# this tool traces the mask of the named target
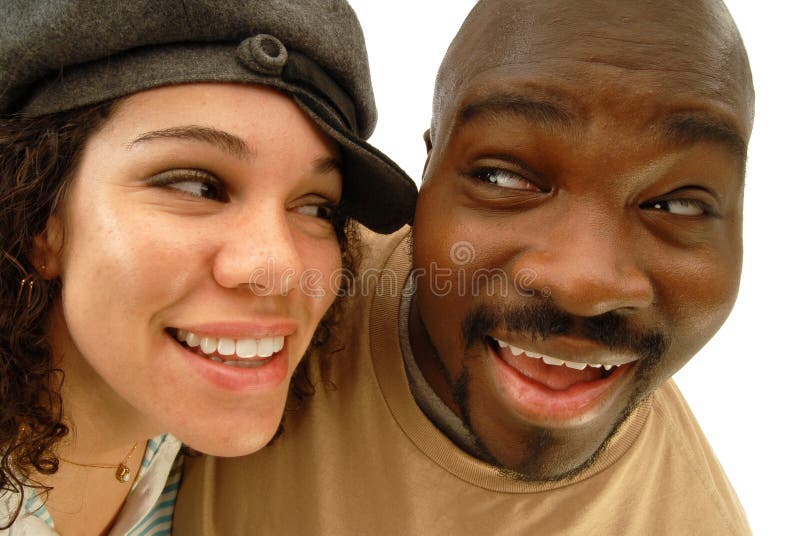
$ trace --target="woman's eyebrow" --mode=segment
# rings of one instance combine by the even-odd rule
[[[313,167],[316,173],[323,174],[334,171],[343,172],[343,163],[341,159],[332,156],[330,157],[321,157],[313,161]]]
[[[161,139],[174,139],[195,141],[212,144],[239,159],[248,160],[256,157],[256,151],[242,139],[228,132],[211,127],[192,125],[187,125],[152,131],[142,134],[128,144],[128,150],[140,143]]]

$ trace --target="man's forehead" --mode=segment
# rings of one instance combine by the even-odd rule
[[[752,86],[747,59],[736,27],[722,3],[713,1],[675,1],[647,2],[628,0],[609,2],[585,1],[546,1],[492,0],[479,3],[470,15],[450,49],[440,72],[437,88],[437,101],[445,107],[463,101],[465,88],[476,80],[496,77],[529,75],[533,79],[553,74],[592,83],[592,69],[603,67],[618,70],[620,87],[644,81],[667,94],[678,92],[692,93],[728,104],[741,119],[743,136],[748,137],[752,119]]]
[[[589,55],[598,47],[615,51],[632,53],[640,61],[646,60],[641,54],[644,50],[661,51],[665,48],[674,49],[676,59],[699,59],[720,50],[730,52],[738,40],[738,31],[723,3],[716,0],[661,0],[657,1],[629,0],[598,1],[583,0],[484,0],[476,5],[461,30],[460,37],[467,36],[462,45],[473,53],[483,50],[488,57],[499,53],[513,61],[515,55],[525,56],[531,52],[544,53],[555,53],[567,45],[576,45]]]

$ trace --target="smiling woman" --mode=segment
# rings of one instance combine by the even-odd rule
[[[309,346],[321,344],[334,317],[343,268],[353,269],[352,220],[379,232],[391,232],[409,221],[415,197],[413,182],[390,161],[364,141],[374,127],[375,113],[360,26],[346,2],[310,2],[293,14],[267,10],[257,1],[232,9],[221,2],[185,2],[183,13],[154,12],[146,1],[127,2],[126,8],[85,0],[76,3],[12,2],[2,8],[0,50],[0,286],[0,528],[30,534],[166,534],[170,529],[172,508],[182,469],[181,443],[213,455],[236,457],[264,446],[278,429],[292,377]],[[35,46],[42,40],[67,43],[59,58]],[[78,11],[97,14],[90,23]]]
[[[269,260],[281,274],[318,268],[328,279],[340,265],[339,243],[331,212],[341,201],[341,175],[337,167],[317,165],[335,158],[339,151],[287,97],[273,90],[233,84],[193,84],[158,88],[133,95],[118,103],[109,121],[88,138],[64,202],[36,243],[33,254],[42,279],[60,278],[62,290],[50,317],[50,344],[63,352],[59,364],[66,374],[62,393],[74,400],[96,395],[98,375],[113,406],[134,406],[110,415],[109,428],[136,418],[124,415],[133,412],[157,415],[168,399],[172,410],[159,416],[162,426],[201,451],[222,455],[241,454],[262,446],[273,435],[282,411],[289,377],[309,344],[313,331],[336,295],[330,290],[320,299],[291,285],[269,296],[258,296],[249,290],[250,273]],[[210,124],[219,135],[201,138],[189,135],[212,128],[184,126],[201,123]],[[179,341],[178,330],[204,339],[202,346]],[[260,340],[270,347],[263,357],[247,349]],[[240,140],[238,152],[218,141]],[[213,435],[209,434],[209,422],[215,423]],[[263,110],[252,119],[250,110]],[[131,368],[146,373],[132,376]]]

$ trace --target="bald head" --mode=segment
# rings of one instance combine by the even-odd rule
[[[490,71],[520,75],[524,65],[531,77],[546,77],[554,71],[561,76],[577,79],[584,78],[591,84],[584,67],[591,66],[617,72],[621,83],[629,86],[640,81],[667,89],[674,95],[701,95],[717,102],[736,118],[737,126],[746,142],[752,128],[754,101],[752,82],[748,60],[740,35],[722,0],[666,0],[657,2],[637,0],[481,0],[473,9],[449,48],[438,74],[434,98],[432,132],[434,138],[452,106],[463,100],[463,88],[473,80]]]

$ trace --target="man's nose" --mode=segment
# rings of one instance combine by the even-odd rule
[[[637,247],[637,242],[626,227],[625,220],[606,217],[595,213],[586,215],[565,217],[545,231],[532,229],[529,236],[533,237],[523,250],[511,260],[511,269],[518,291],[548,296],[558,307],[573,315],[587,317],[596,316],[610,311],[629,310],[647,307],[654,301],[654,288]]]
[[[251,291],[264,295],[284,295],[297,287],[302,271],[302,263],[292,231],[288,212],[281,204],[244,212],[227,222],[230,226],[221,242],[213,263],[213,275],[218,284],[226,288],[249,287]]]

